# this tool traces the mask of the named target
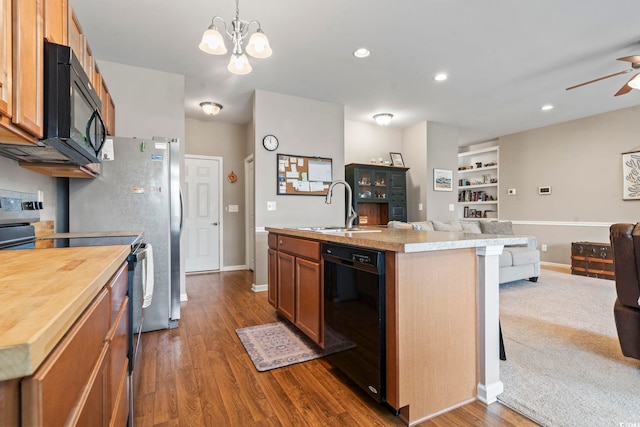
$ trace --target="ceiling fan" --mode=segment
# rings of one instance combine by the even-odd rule
[[[566,90],[571,90],[577,88],[596,82],[609,78],[628,73],[634,70],[640,69],[640,55],[635,55],[619,58],[617,60],[631,63],[631,68],[620,72],[615,73],[589,81],[566,88]],[[640,89],[640,72],[637,73],[622,86],[614,96],[617,96],[625,94],[629,92],[634,88]]]

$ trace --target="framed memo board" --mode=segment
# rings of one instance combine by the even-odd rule
[[[277,195],[318,195],[323,196],[327,194],[329,186],[332,180],[332,159],[328,158],[315,157],[283,154],[277,154]]]

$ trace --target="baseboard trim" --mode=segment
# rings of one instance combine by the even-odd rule
[[[550,226],[563,226],[586,227],[609,227],[614,223],[608,222],[590,222],[568,221],[538,221],[516,220],[511,220],[512,224],[517,225],[527,225]]]
[[[541,261],[541,268],[546,269],[563,272],[566,273],[571,273],[571,265],[567,264],[548,262]]]
[[[245,265],[237,265],[233,266],[223,266],[221,270],[219,271],[230,271],[247,270],[247,266]]]
[[[264,292],[268,290],[268,284],[259,285],[253,284],[252,285],[252,291],[257,293],[258,292]]]

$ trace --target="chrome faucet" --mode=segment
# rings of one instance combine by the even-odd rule
[[[352,190],[350,186],[346,181],[340,180],[336,180],[331,183],[329,187],[325,200],[326,205],[331,203],[332,191],[334,187],[338,184],[344,184],[347,194],[347,204],[348,206],[346,219],[345,226],[346,229],[353,229],[353,223],[358,215],[353,208],[352,203]]]

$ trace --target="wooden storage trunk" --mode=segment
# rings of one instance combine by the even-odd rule
[[[610,243],[582,242],[572,242],[571,267],[572,274],[615,280],[613,261],[613,252]]]

